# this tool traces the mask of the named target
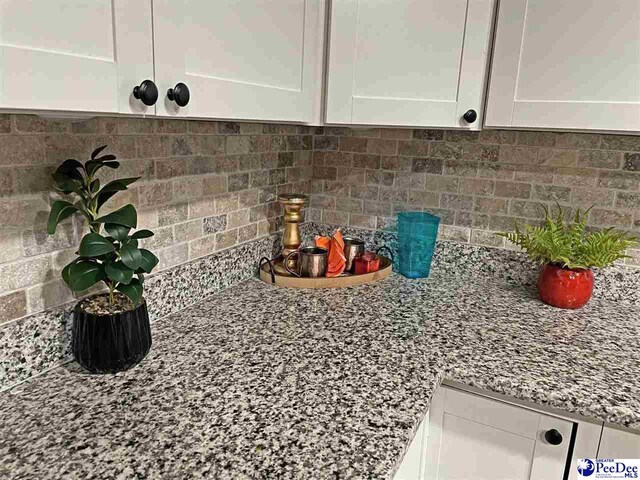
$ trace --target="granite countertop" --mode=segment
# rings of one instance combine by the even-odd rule
[[[433,276],[427,280],[411,280],[395,275],[374,284],[338,290],[290,290],[249,280],[154,324],[154,348],[142,365],[122,374],[102,376],[85,375],[73,363],[55,370],[0,395],[0,477],[7,478],[385,478],[393,475],[442,378],[580,415],[640,429],[639,321],[636,306],[595,299],[581,311],[564,311],[541,304],[527,288]]]

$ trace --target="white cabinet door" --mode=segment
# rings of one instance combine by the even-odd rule
[[[150,0],[0,0],[0,108],[16,109],[122,113],[154,113],[154,107],[147,107],[132,96],[133,88],[146,79],[153,79],[153,50]]]
[[[640,457],[640,434],[607,427],[603,429],[598,456],[598,458],[636,459]]]
[[[153,5],[156,76],[162,99],[158,102],[158,114],[211,118],[312,122],[315,94],[321,87],[321,45],[323,41],[324,0],[154,0]],[[190,92],[190,102],[184,107],[179,107],[167,98],[166,92],[180,82],[186,84]]]
[[[480,128],[481,124],[487,53],[494,5],[494,0],[334,0],[331,8],[326,123]],[[474,110],[478,113],[476,122],[468,123],[461,118],[467,110]]]
[[[452,480],[456,479],[493,480],[503,479],[514,480],[562,480],[567,463],[573,426],[572,422],[508,404],[448,388],[443,388],[443,394],[435,399],[443,404],[432,407],[436,413],[430,417],[430,426],[424,458],[424,478],[431,480]],[[544,438],[549,430],[554,430],[562,436],[559,444],[552,444]]]
[[[588,1],[580,0],[511,0],[500,2],[485,125],[493,127],[515,127],[554,128],[640,131],[640,2],[633,0]]]

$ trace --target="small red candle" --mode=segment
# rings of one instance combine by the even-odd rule
[[[369,273],[379,270],[380,262],[379,256],[371,252],[365,252],[362,256],[358,257],[354,260],[355,268],[355,274],[357,275]]]

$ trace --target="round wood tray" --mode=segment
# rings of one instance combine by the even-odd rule
[[[380,270],[373,272],[359,275],[347,274],[343,274],[338,277],[324,277],[312,278],[296,277],[289,274],[284,274],[274,271],[275,284],[286,287],[299,288],[337,288],[357,285],[374,282],[385,278],[391,274],[392,270],[392,263],[390,259],[380,254]],[[265,262],[259,269],[260,279],[267,283],[272,283],[271,273],[269,271],[269,264]]]

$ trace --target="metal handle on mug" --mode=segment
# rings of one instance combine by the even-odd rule
[[[284,261],[284,265],[287,271],[292,275],[296,277],[301,277],[300,273],[295,272],[290,269],[288,264],[290,259],[293,255],[298,255],[299,251],[295,250],[297,251],[293,251],[288,254]]]

